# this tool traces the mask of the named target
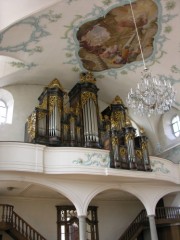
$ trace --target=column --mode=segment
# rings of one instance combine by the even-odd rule
[[[151,236],[151,240],[158,240],[158,238],[156,226],[155,219],[154,215],[150,215],[148,216],[149,218],[150,230]]]
[[[86,216],[78,216],[79,220],[79,240],[86,240],[87,239],[86,236]]]

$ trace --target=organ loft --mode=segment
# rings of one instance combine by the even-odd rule
[[[39,104],[30,115],[27,120],[25,126],[25,142],[45,145],[55,147],[74,147],[99,148],[109,150],[110,162],[110,167],[114,168],[127,169],[146,171],[151,171],[148,149],[148,140],[145,135],[144,131],[140,131],[140,135],[137,137],[136,130],[132,125],[127,113],[127,109],[119,96],[116,96],[110,105],[101,112],[99,112],[98,99],[98,89],[96,85],[96,80],[91,72],[80,73],[80,79],[69,92],[65,92],[59,81],[55,79],[49,83],[48,87],[45,87],[38,99]]]

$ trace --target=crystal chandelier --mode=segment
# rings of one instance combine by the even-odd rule
[[[175,93],[171,85],[170,81],[165,81],[160,80],[156,77],[152,76],[145,64],[142,48],[139,36],[132,6],[131,0],[129,0],[133,19],[135,27],[137,37],[143,62],[144,67],[144,71],[142,73],[141,79],[137,86],[135,90],[131,89],[129,93],[126,101],[129,108],[133,109],[135,113],[139,113],[141,116],[145,115],[149,117],[153,114],[162,114],[170,109],[175,99]]]

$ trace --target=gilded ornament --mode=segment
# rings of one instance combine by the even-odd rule
[[[125,157],[127,154],[127,149],[125,147],[121,147],[120,150],[120,155],[121,157]]]
[[[124,105],[124,104],[121,98],[117,95],[112,102],[112,104],[119,104]]]
[[[39,104],[39,108],[42,109],[47,109],[47,96],[45,97],[44,98],[41,104]]]
[[[109,121],[109,116],[107,115],[104,116],[105,121]]]
[[[124,121],[124,116],[123,112],[119,111],[115,111],[111,116],[111,124],[112,128],[120,129],[124,126],[125,120]]]
[[[113,119],[115,118],[111,117],[111,128],[118,128],[118,122]]]
[[[125,124],[126,127],[132,127],[132,124],[130,119],[127,115],[126,117]]]
[[[62,102],[61,100],[58,96],[54,95],[56,96],[52,95],[54,96],[49,96],[49,112],[51,113],[53,110],[55,105],[56,105],[59,111],[60,112],[61,112],[61,108]]]
[[[81,95],[81,99],[82,105],[83,107],[90,98],[93,99],[93,100],[96,104],[96,95],[94,93],[90,92],[83,92]]]
[[[135,152],[136,156],[140,159],[142,159],[143,155],[142,157],[142,151],[140,150],[136,150]]]
[[[55,80],[52,80],[48,86],[48,88],[58,88],[62,91],[64,92],[64,90],[58,79],[53,79]]]
[[[117,121],[121,121],[122,119],[123,117],[124,119],[124,114],[120,111],[115,111],[114,114],[114,119]]]
[[[116,136],[114,137],[112,137],[112,145],[113,147],[117,145],[118,145],[118,137]]]
[[[140,134],[143,135],[144,135],[145,131],[144,128],[141,127],[140,130]]]
[[[29,118],[28,116],[27,123],[28,121],[27,127],[27,131],[31,138],[32,139],[36,138],[35,137],[35,133],[36,121],[36,114],[34,111],[30,116]]]
[[[65,108],[64,106],[64,112],[65,114],[69,114],[70,112],[70,108],[66,106]]]
[[[125,139],[126,143],[130,140],[133,140],[134,138],[134,133],[128,133],[125,135]]]
[[[141,145],[142,150],[146,150],[147,148],[147,142],[143,141]]]
[[[38,111],[37,118],[38,116],[38,120],[40,120],[46,117],[47,113],[43,111]]]
[[[92,72],[89,72],[85,73],[81,73],[80,76],[80,82],[89,82],[94,84],[96,81],[96,79],[94,77]]]

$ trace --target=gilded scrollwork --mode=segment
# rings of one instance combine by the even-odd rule
[[[127,149],[124,147],[120,147],[120,155],[123,159],[127,154]]]
[[[38,111],[37,118],[38,116],[38,120],[40,120],[46,117],[47,113],[43,111]]]
[[[52,80],[50,84],[49,83],[48,88],[58,88],[62,91],[64,92],[64,90],[58,79],[53,79],[55,80]]]
[[[125,122],[124,113],[120,111],[115,111],[111,117],[111,126],[112,128],[121,129],[125,124]]]
[[[143,151],[147,149],[148,148],[147,143],[148,142],[143,141],[141,145],[141,147]]]
[[[96,79],[94,77],[92,72],[88,72],[86,73],[81,73],[80,76],[80,81],[83,82],[89,82],[94,84],[96,81]]]
[[[51,113],[52,112],[55,105],[56,105],[60,113],[61,111],[62,101],[61,100],[58,96],[54,95],[50,96],[49,97],[49,112]]]
[[[27,131],[29,135],[31,138],[32,139],[36,138],[35,137],[35,133],[36,123],[36,113],[34,112],[28,117],[27,122]]]
[[[94,102],[97,103],[96,95],[94,93],[85,91],[85,93],[84,91],[81,95],[81,99],[82,105],[83,107],[90,98],[93,99]]]
[[[42,109],[47,109],[47,97],[44,97],[44,98],[41,104],[39,104],[39,108]]]
[[[125,135],[125,138],[126,144],[129,140],[133,140],[134,138],[134,133],[130,132]]]
[[[111,115],[111,128],[114,129],[112,128],[117,128],[118,126],[117,120],[116,122],[115,120]]]
[[[138,159],[142,159],[143,158],[142,151],[140,150],[136,150],[135,153]]]
[[[121,98],[119,98],[121,97],[117,95],[112,102],[112,104],[120,104],[124,106],[124,104]]]
[[[118,145],[118,138],[119,137],[115,136],[113,137],[112,138],[112,144],[113,148]]]
[[[74,113],[78,116],[80,113],[80,106],[79,101],[74,108]]]

